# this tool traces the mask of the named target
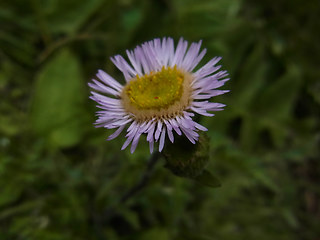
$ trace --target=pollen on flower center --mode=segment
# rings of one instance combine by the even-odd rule
[[[143,76],[138,76],[127,83],[123,90],[121,95],[123,102],[124,108],[135,115],[137,119],[144,120],[154,118],[164,118],[179,114],[189,105],[191,90],[190,84],[192,79],[191,74],[181,71],[176,66],[172,67],[164,67],[159,71],[154,73],[152,72]]]
[[[157,109],[166,108],[171,105],[176,101],[180,99],[183,91],[182,85],[184,78],[182,72],[178,71],[176,67],[172,68],[171,67],[165,68],[163,66],[162,70],[156,73],[152,73],[145,75],[141,77],[137,76],[135,80],[130,81],[129,84],[125,87],[125,91],[132,105],[139,109]]]

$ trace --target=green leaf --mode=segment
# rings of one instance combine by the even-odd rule
[[[208,171],[206,170],[204,170],[200,175],[194,178],[194,180],[203,185],[214,188],[221,187],[221,182]]]
[[[68,147],[78,143],[81,139],[85,131],[84,127],[87,121],[87,116],[84,107],[86,96],[84,85],[84,81],[81,74],[81,67],[76,57],[67,50],[62,50],[49,62],[43,68],[39,73],[36,80],[35,91],[32,103],[31,112],[31,118],[34,131],[40,135],[46,136],[51,144],[57,147]]]

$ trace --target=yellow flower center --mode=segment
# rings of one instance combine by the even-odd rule
[[[179,114],[188,106],[190,101],[191,89],[190,85],[192,78],[191,74],[181,71],[175,66],[173,67],[164,67],[159,71],[154,73],[152,72],[143,76],[139,76],[129,81],[123,89],[121,96],[124,108],[129,112],[135,115],[138,120],[149,120],[153,118],[167,118]]]
[[[167,69],[163,67],[162,70],[154,74],[152,72],[149,74],[142,77],[137,76],[134,80],[130,81],[126,87],[125,91],[132,105],[139,109],[157,109],[166,108],[171,105],[176,101],[179,100],[182,94],[182,84],[184,79],[184,75],[179,71],[178,71],[176,67],[172,68],[168,67]]]

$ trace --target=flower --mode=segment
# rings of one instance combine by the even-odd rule
[[[175,50],[173,38],[165,38],[148,41],[137,47],[132,51],[126,51],[130,64],[119,54],[110,59],[123,74],[126,82],[124,86],[102,70],[98,70],[97,76],[98,80],[93,79],[89,86],[93,89],[91,98],[98,103],[97,107],[101,109],[97,114],[96,127],[103,127],[109,129],[117,129],[107,140],[115,139],[128,125],[126,139],[122,147],[124,150],[131,142],[131,154],[135,151],[141,135],[146,133],[151,153],[153,151],[154,143],[159,141],[159,151],[161,152],[164,146],[166,135],[173,144],[174,140],[174,132],[179,135],[184,134],[194,145],[199,137],[198,131],[208,131],[205,127],[193,120],[195,113],[206,116],[214,116],[210,111],[218,111],[223,110],[224,104],[207,101],[212,97],[223,94],[230,90],[216,90],[229,80],[226,71],[218,71],[221,66],[216,66],[222,57],[215,57],[197,70],[192,72],[206,53],[206,48],[200,52],[201,42],[191,44],[188,49],[188,42],[181,37]]]

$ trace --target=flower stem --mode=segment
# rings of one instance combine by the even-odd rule
[[[121,197],[120,202],[120,203],[124,203],[138,192],[147,185],[149,179],[150,179],[152,171],[155,165],[160,158],[161,156],[162,155],[158,152],[154,152],[150,157],[148,163],[147,168],[140,180],[137,184],[130,189],[129,190],[128,192]]]
[[[93,222],[97,229],[102,229],[102,225],[103,226],[109,222],[117,213],[117,208],[121,207],[121,206],[131,198],[133,197],[148,184],[148,182],[152,174],[154,168],[156,164],[161,157],[162,155],[158,152],[154,152],[149,158],[147,167],[139,182],[138,182],[133,186],[121,197],[116,205],[112,207],[108,207],[100,214],[93,216]]]

